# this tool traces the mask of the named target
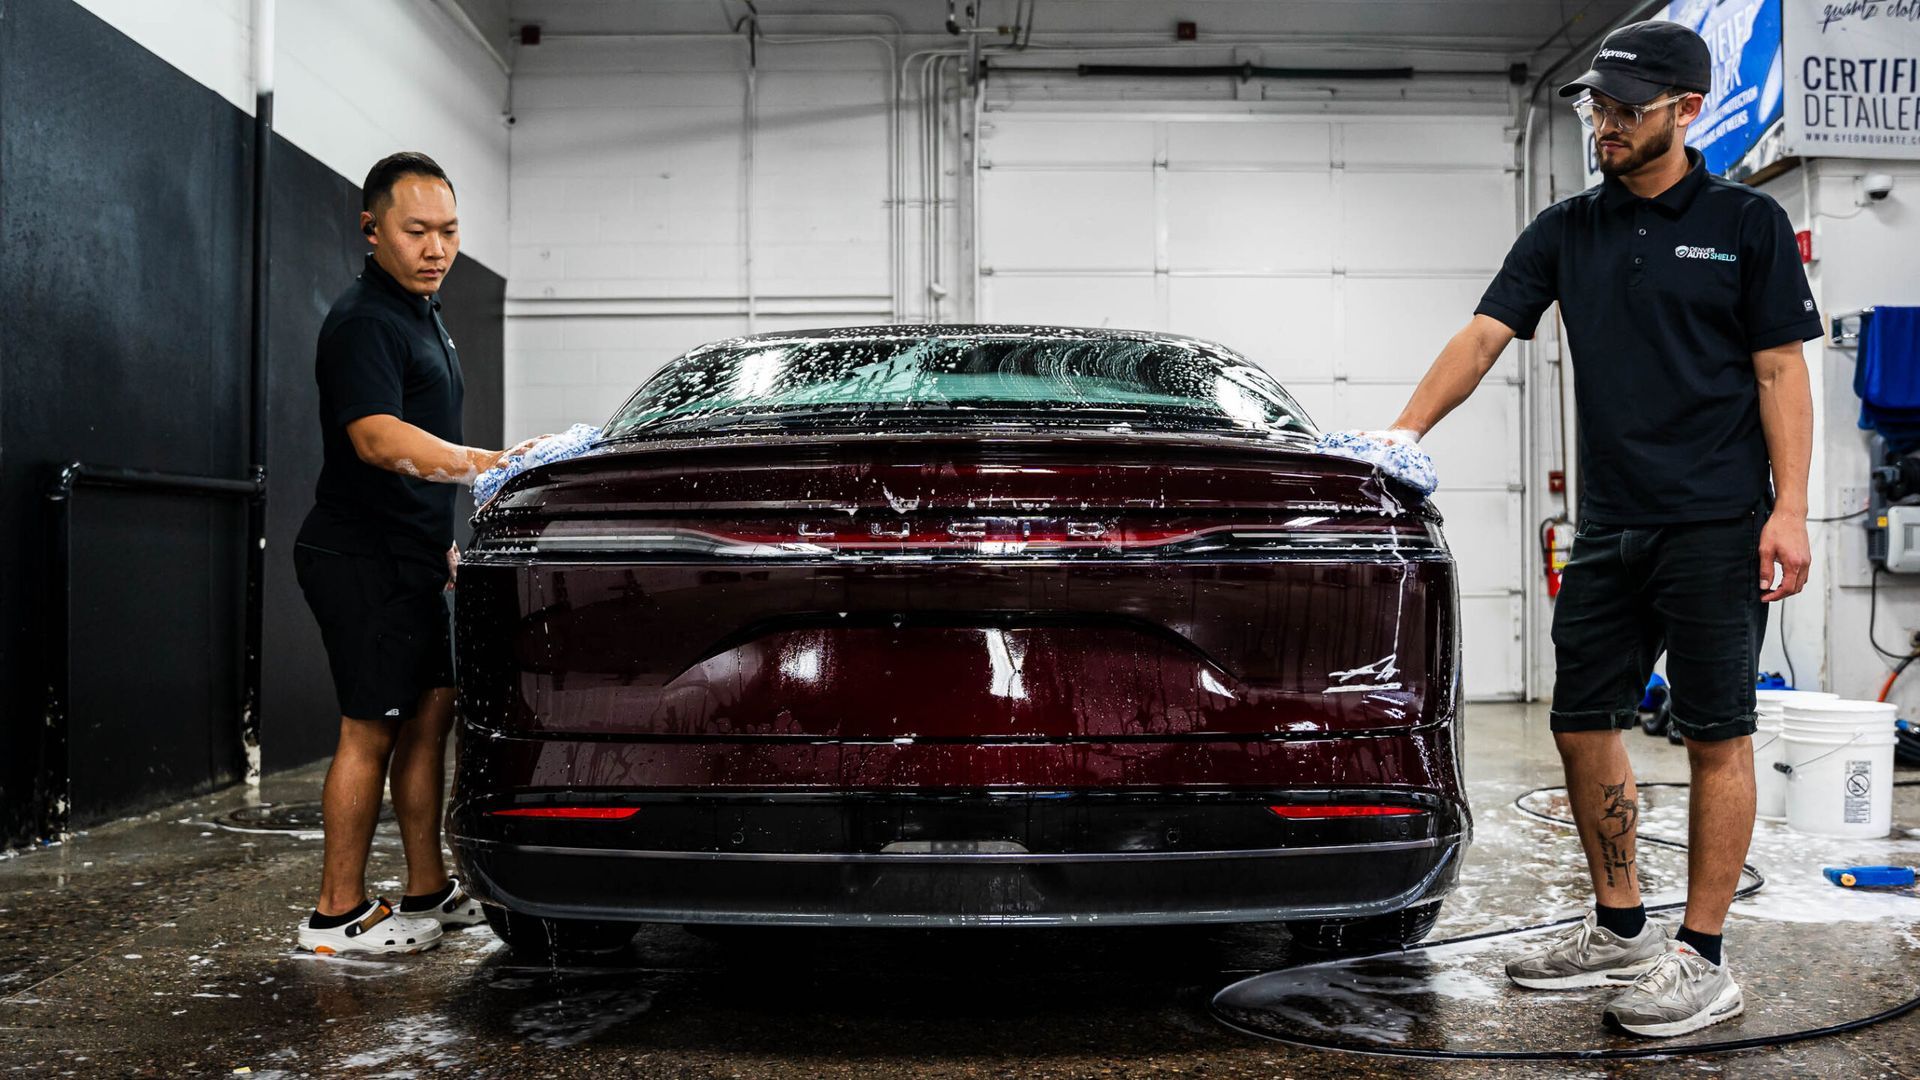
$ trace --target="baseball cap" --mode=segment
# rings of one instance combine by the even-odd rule
[[[1590,89],[1628,105],[1649,102],[1670,86],[1705,94],[1712,87],[1712,57],[1702,36],[1678,23],[1662,20],[1648,20],[1622,26],[1607,35],[1593,59],[1590,71],[1560,88],[1558,94],[1563,98]]]

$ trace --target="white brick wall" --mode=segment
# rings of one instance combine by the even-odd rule
[[[743,242],[746,47],[739,40],[550,39],[516,54],[511,161],[512,270],[508,292],[506,431],[510,440],[584,421],[600,423],[661,364],[697,345],[746,332]],[[753,172],[753,282],[759,305],[755,331],[890,321],[892,283],[889,250],[889,60],[874,41],[818,44],[762,43],[757,74],[758,105]]]

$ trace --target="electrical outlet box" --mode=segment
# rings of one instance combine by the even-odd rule
[[[1872,522],[1871,516],[1862,516],[1826,523],[1814,527],[1825,532],[1824,542],[1835,554],[1833,584],[1854,587],[1867,587],[1870,583],[1874,565],[1870,549],[1874,548],[1873,537],[1864,526]],[[1871,490],[1864,484],[1837,486],[1835,500],[1826,516],[1839,517],[1867,508]]]

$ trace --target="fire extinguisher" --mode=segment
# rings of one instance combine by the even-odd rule
[[[1571,524],[1565,517],[1555,517],[1541,521],[1540,536],[1548,598],[1556,598],[1561,588],[1563,571],[1570,557],[1573,529]]]

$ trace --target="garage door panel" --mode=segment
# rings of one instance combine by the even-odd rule
[[[1089,171],[1036,172],[1014,171],[994,174],[981,193],[983,232],[981,259],[984,265],[995,269],[1103,269],[1151,271],[1154,267],[1154,180],[1150,171],[1132,173]]]
[[[1441,487],[1482,488],[1505,488],[1519,478],[1518,445],[1518,387],[1502,384],[1484,385],[1422,440],[1422,447],[1432,456]],[[1415,383],[1399,384],[1346,384],[1340,403],[1338,426],[1344,428],[1379,429],[1392,423],[1412,395]]]
[[[1131,166],[1150,168],[1154,159],[1154,126],[1147,122],[1089,120],[1083,121],[988,121],[981,128],[981,159],[987,167],[1012,165]]]
[[[1397,278],[1349,277],[1344,287],[1344,314],[1347,338],[1344,359],[1349,376],[1363,379],[1419,379],[1452,336],[1469,322],[1488,281],[1480,278]],[[1515,370],[1514,349],[1509,347],[1488,379],[1509,378]]]
[[[1485,385],[1424,437],[1421,444],[1434,459],[1436,471],[1443,485],[1450,482],[1460,486],[1505,486],[1519,482],[1521,474],[1519,455],[1519,388],[1504,384]]]
[[[1323,316],[1333,303],[1334,289],[1331,278],[1173,277],[1169,284],[1169,327],[1174,332],[1219,342],[1260,363],[1284,383],[1290,379],[1311,378],[1330,380],[1335,373],[1336,326]]]
[[[1168,174],[1167,216],[1169,265],[1174,271],[1189,270],[1266,272],[1287,271],[1327,272],[1333,267],[1335,201],[1329,173],[1197,172]]]
[[[1518,492],[1450,490],[1444,486],[1433,497],[1433,502],[1445,518],[1444,528],[1459,567],[1459,585],[1463,592],[1499,592],[1522,587],[1526,564],[1515,557],[1513,538],[1520,532],[1522,508]]]
[[[1199,166],[1247,165],[1293,166],[1302,168],[1327,167],[1331,164],[1331,125],[1322,123],[1277,123],[1195,122],[1168,124],[1167,159],[1170,170]]]
[[[1424,119],[1417,121],[1380,121],[1344,125],[1342,158],[1350,169],[1370,164],[1485,167],[1514,160],[1512,140],[1505,130],[1505,120],[1454,120]]]
[[[1511,180],[1503,173],[1427,174],[1399,172],[1370,173],[1349,169],[1344,179],[1343,255],[1349,271],[1485,269],[1489,276],[1499,267],[1515,235]]]
[[[1522,624],[1521,599],[1507,596],[1468,597],[1460,601],[1463,682],[1468,696],[1479,699],[1519,697],[1523,691],[1519,630]]]
[[[1059,277],[988,276],[981,280],[981,321],[990,322],[1159,330],[1154,282],[1151,276],[1134,277]]]

